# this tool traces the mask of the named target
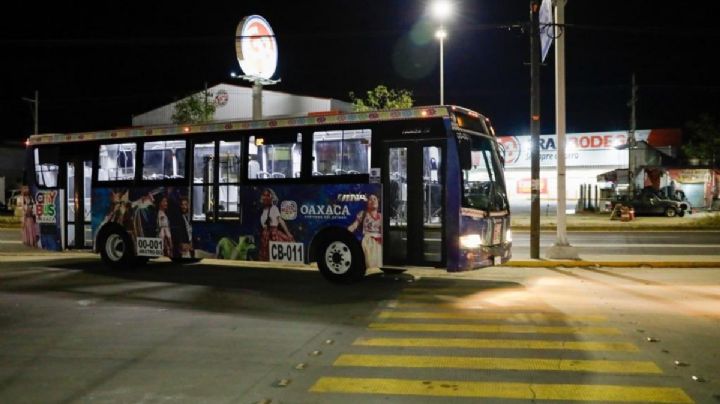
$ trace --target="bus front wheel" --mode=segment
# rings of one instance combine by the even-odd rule
[[[100,245],[100,251],[101,257],[104,263],[114,269],[124,269],[128,268],[134,264],[135,256],[130,237],[126,231],[118,229],[112,229],[105,234]]]
[[[319,269],[322,275],[328,280],[335,283],[351,283],[359,281],[364,276],[366,271],[364,255],[362,249],[357,241],[351,235],[340,232],[334,232],[324,236],[321,241],[318,250],[317,260]]]

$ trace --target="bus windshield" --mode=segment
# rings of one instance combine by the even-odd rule
[[[508,205],[502,173],[496,154],[493,141],[489,138],[482,136],[468,136],[464,134],[459,134],[461,154],[470,152],[468,164],[463,164],[463,206],[471,208],[489,211],[499,211],[507,209]]]

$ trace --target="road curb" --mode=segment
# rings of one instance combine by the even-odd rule
[[[508,267],[541,267],[545,268],[562,267],[566,268],[575,267],[599,267],[646,268],[720,268],[720,261],[697,261],[693,262],[679,261],[665,261],[661,262],[647,261],[596,261],[574,260],[513,260],[502,265]]]

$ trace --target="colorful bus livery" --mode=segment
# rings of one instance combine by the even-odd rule
[[[28,142],[28,167],[33,194],[55,195],[54,223],[43,216],[43,234],[53,233],[61,248],[94,248],[108,265],[121,268],[144,263],[152,257],[165,256],[182,263],[205,258],[292,263],[317,263],[322,275],[334,282],[351,282],[360,279],[370,267],[394,272],[410,266],[427,266],[459,271],[504,263],[511,257],[510,216],[496,137],[488,119],[479,114],[459,107],[424,107],[411,109],[210,124],[144,128],[76,134],[33,135]]]

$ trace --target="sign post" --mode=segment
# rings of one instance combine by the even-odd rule
[[[556,37],[555,57],[556,110],[557,154],[557,215],[556,242],[546,252],[546,257],[553,259],[579,259],[577,250],[569,244],[567,239],[566,220],[566,137],[565,74],[565,51],[564,6],[565,0],[555,0],[555,21],[558,27],[563,31]]]
[[[538,30],[539,26],[539,5],[537,0],[531,0],[530,5],[530,55],[531,103],[530,107],[531,119],[530,123],[531,139],[531,211],[530,238],[530,259],[540,259],[539,249],[540,241],[540,181],[539,177],[540,169],[539,149],[540,131],[540,60],[541,56]]]

